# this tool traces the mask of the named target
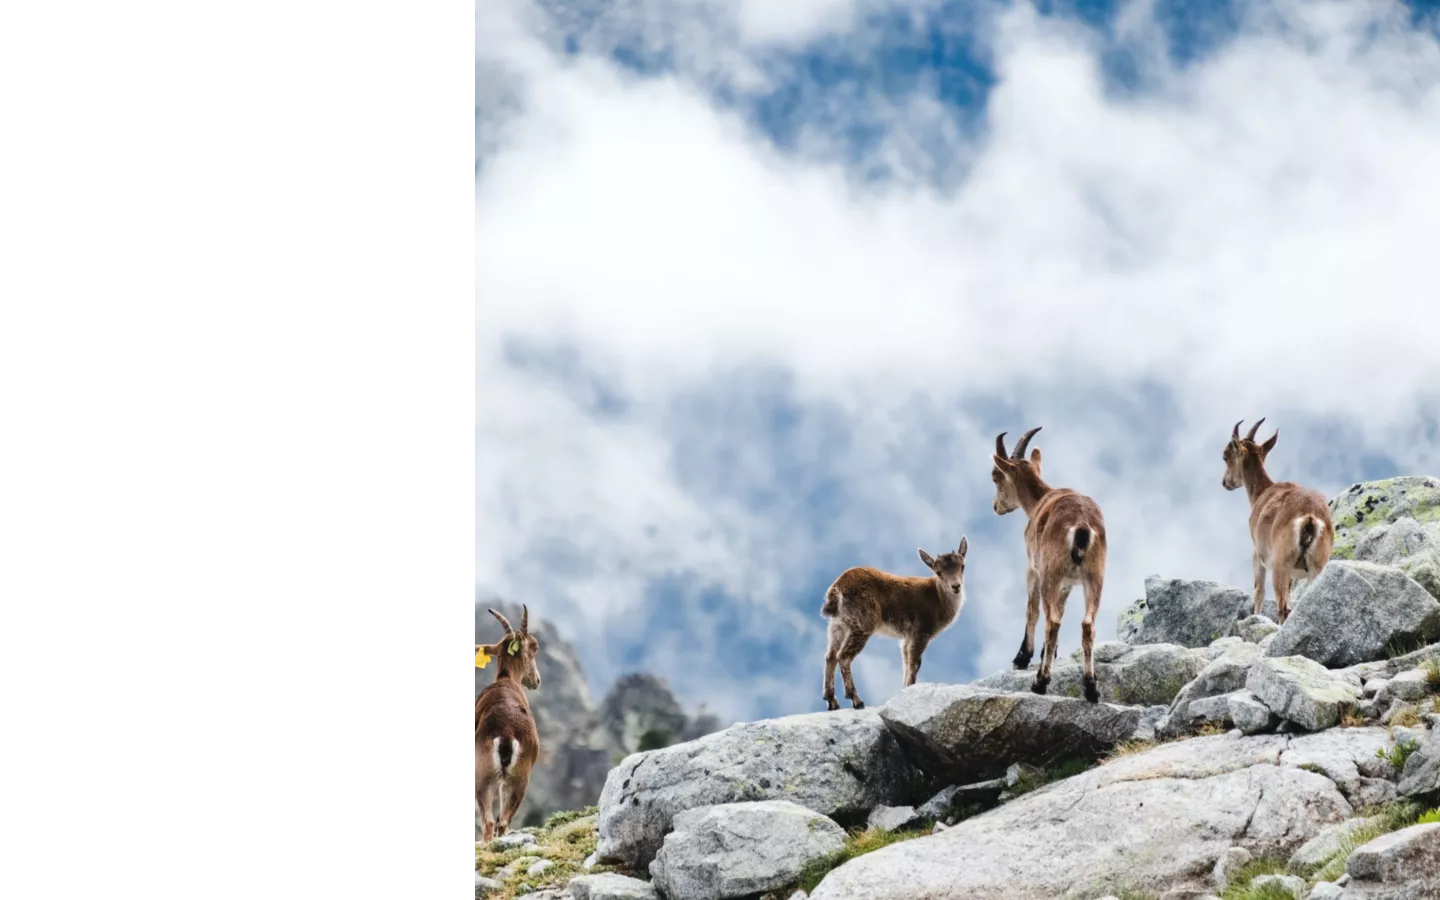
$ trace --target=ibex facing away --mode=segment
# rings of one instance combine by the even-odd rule
[[[488,610],[505,629],[505,638],[493,645],[476,645],[477,654],[482,648],[498,662],[495,681],[480,692],[475,703],[476,799],[481,811],[484,841],[504,834],[524,799],[531,770],[539,755],[539,739],[524,688],[538,689],[542,681],[535,662],[539,643],[528,631],[528,608],[523,606],[520,631],[516,632],[505,618],[493,609]],[[492,808],[497,802],[501,808],[497,825]]]
[[[1041,451],[1035,448],[1027,461],[1023,453],[1039,427],[1024,434],[1011,454],[1006,454],[1003,431],[996,439],[992,477],[997,487],[993,507],[998,516],[1023,508],[1029,520],[1024,533],[1027,561],[1027,620],[1021,647],[1013,662],[1015,669],[1027,669],[1033,656],[1035,623],[1043,609],[1046,629],[1041,661],[1031,691],[1043,695],[1048,687],[1066,600],[1074,585],[1083,585],[1086,603],[1085,615],[1081,623],[1085,698],[1092,703],[1100,700],[1093,660],[1094,622],[1100,605],[1106,558],[1106,534],[1101,510],[1093,500],[1070,489],[1051,487],[1041,479]]]
[[[1318,576],[1328,562],[1334,539],[1334,531],[1327,501],[1319,492],[1288,482],[1273,482],[1265,471],[1264,461],[1277,442],[1279,430],[1261,445],[1254,440],[1263,418],[1242,439],[1236,423],[1223,455],[1227,467],[1221,483],[1227,491],[1245,486],[1251,506],[1249,524],[1253,547],[1252,560],[1254,579],[1254,613],[1260,615],[1265,595],[1265,573],[1270,572],[1276,597],[1278,622],[1282,625],[1288,616],[1290,595],[1295,582],[1311,580]]]
[[[852,679],[851,664],[873,634],[901,639],[904,672],[903,687],[915,683],[923,653],[930,641],[956,619],[964,603],[963,582],[968,541],[962,536],[958,549],[933,559],[924,549],[917,550],[922,561],[935,574],[931,577],[896,576],[871,567],[856,567],[845,570],[827,590],[821,612],[829,621],[828,644],[825,659],[823,697],[830,711],[840,709],[834,693],[834,672],[838,663],[848,698],[856,710],[865,708]]]

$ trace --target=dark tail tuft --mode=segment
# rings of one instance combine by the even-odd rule
[[[1318,522],[1314,516],[1307,516],[1300,526],[1298,538],[1299,548],[1299,566],[1304,571],[1309,571],[1310,566],[1307,557],[1309,551],[1318,534]]]
[[[508,771],[513,763],[515,741],[507,737],[497,738],[496,753],[500,767],[502,771]]]
[[[1075,529],[1072,539],[1071,556],[1072,562],[1078,565],[1082,563],[1091,541],[1091,529],[1087,526],[1080,526]]]
[[[822,616],[827,617],[832,617],[838,614],[841,597],[841,593],[837,586],[833,585],[826,592],[825,599],[822,605],[821,612]]]

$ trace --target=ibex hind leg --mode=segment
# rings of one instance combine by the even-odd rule
[[[864,703],[860,698],[854,684],[851,671],[851,664],[856,656],[862,651],[870,635],[857,633],[852,631],[849,635],[839,654],[839,664],[845,687],[846,697],[851,700],[852,707],[856,709],[864,709]]]
[[[1028,570],[1027,575],[1027,614],[1025,630],[1020,647],[1013,661],[1014,670],[1026,670],[1033,658],[1035,628],[1040,614],[1040,598],[1038,582],[1034,570]]]
[[[822,687],[822,700],[826,701],[828,711],[837,711],[840,707],[835,696],[835,671],[840,659],[840,652],[846,641],[848,632],[843,624],[837,621],[832,621],[829,626]]]

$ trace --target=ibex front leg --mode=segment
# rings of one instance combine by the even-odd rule
[[[1052,666],[1058,647],[1058,641],[1065,594],[1061,589],[1058,580],[1050,576],[1041,581],[1039,594],[1045,619],[1046,634],[1041,656],[1041,662],[1032,686],[1032,691],[1037,694],[1045,694],[1051,679]]]
[[[1041,607],[1038,576],[1034,569],[1027,569],[1026,581],[1027,593],[1027,614],[1025,630],[1019,651],[1013,661],[1013,667],[1017,670],[1024,670],[1028,667],[1033,657],[1034,645],[1034,634]]]

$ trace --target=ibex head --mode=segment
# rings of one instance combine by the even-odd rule
[[[962,536],[958,549],[951,552],[944,553],[938,557],[931,557],[923,548],[918,550],[920,559],[938,577],[942,590],[947,590],[957,596],[962,593],[965,565],[965,558],[968,551],[968,539]]]
[[[1041,451],[1037,448],[1033,450],[1028,460],[1024,456],[1030,440],[1042,427],[1036,427],[1026,432],[1015,446],[1013,453],[1007,453],[1004,443],[1005,431],[997,435],[993,463],[992,477],[996,486],[996,493],[993,503],[993,509],[997,515],[1005,515],[1020,507],[1019,493],[1015,479],[1031,473],[1038,480],[1041,475]]]
[[[1278,430],[1262,444],[1255,442],[1257,431],[1265,419],[1263,417],[1255,423],[1243,438],[1239,433],[1239,428],[1243,421],[1237,422],[1223,454],[1226,469],[1222,481],[1222,486],[1228,491],[1232,491],[1242,486],[1245,482],[1245,470],[1248,465],[1263,466],[1264,461],[1277,442]]]
[[[519,679],[524,686],[533,690],[541,688],[541,678],[536,662],[538,651],[538,640],[528,632],[528,606],[522,605],[522,618],[520,630],[516,631],[504,616],[492,608],[488,610],[505,629],[505,636],[497,644],[487,646],[487,652],[499,662],[499,671],[497,677],[505,675]]]

